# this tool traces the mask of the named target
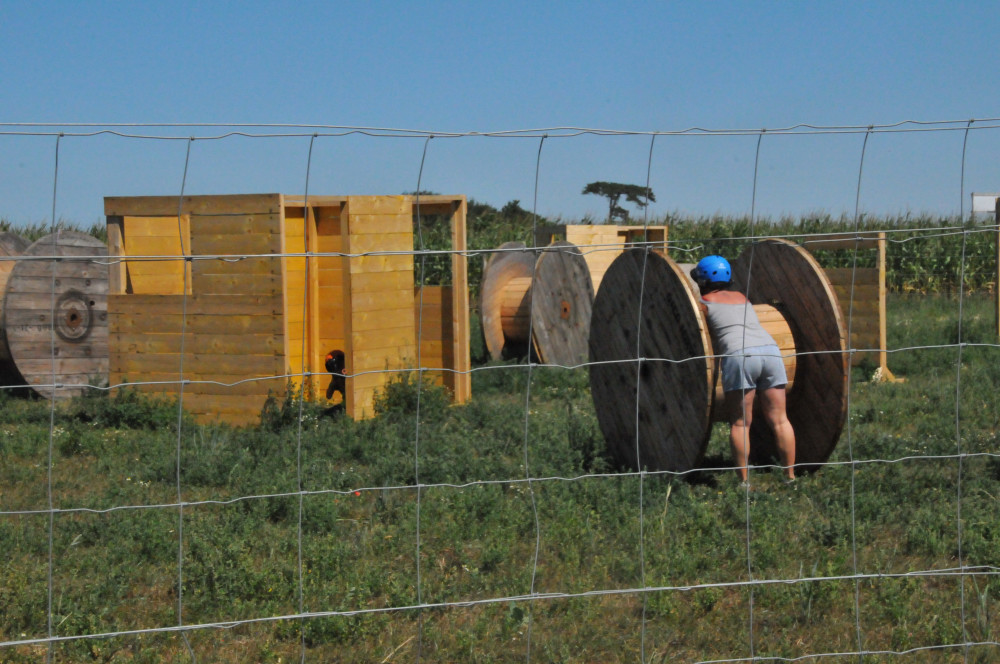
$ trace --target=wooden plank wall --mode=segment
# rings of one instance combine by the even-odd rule
[[[580,247],[590,272],[595,295],[599,287],[601,280],[613,261],[620,255],[624,248],[624,238],[620,237],[617,230],[617,226],[607,225],[566,225],[566,240]]]
[[[345,223],[343,252],[355,255],[346,259],[347,269],[344,275],[345,334],[348,369],[355,376],[347,380],[347,414],[356,420],[374,415],[375,393],[400,374],[384,371],[413,367],[416,359],[416,326],[414,321],[413,226],[411,202],[404,196],[354,196],[347,199],[342,219]],[[380,252],[376,255],[361,255],[369,252]]]
[[[850,330],[850,348],[884,348],[880,336],[881,325],[878,268],[858,268],[852,276],[852,268],[829,268],[824,270],[830,279],[838,298],[845,324]],[[877,362],[877,353],[857,353],[854,358],[854,365],[866,358]],[[853,280],[853,300],[851,298]]]
[[[650,242],[662,243],[662,247],[656,247],[666,253],[667,247],[667,226],[647,226],[589,225],[565,225],[565,240],[580,247],[591,274],[592,283],[596,294],[604,275],[611,264],[623,251],[627,243],[642,242],[647,232]]]
[[[308,324],[304,327],[302,322],[310,317],[311,311],[307,311],[308,304],[304,300],[307,279],[306,258],[301,256],[284,256],[285,314],[285,335],[287,339],[287,353],[289,373],[300,374],[317,370],[316,360],[303,362],[303,359],[315,354],[309,343],[311,336]],[[284,241],[281,254],[304,254],[307,250],[304,213],[304,208],[292,208],[286,207],[284,211]],[[295,388],[302,388],[302,377],[297,375],[289,380]],[[316,384],[310,385],[312,394],[316,393]]]
[[[429,369],[455,369],[455,359],[453,325],[452,286],[425,286],[414,290],[415,305],[414,309],[415,323],[419,332],[420,354],[420,366]],[[435,383],[447,387],[454,395],[456,374],[451,371],[439,371],[427,371],[423,374]]]
[[[185,403],[200,418],[242,423],[255,422],[268,392],[284,396],[287,374],[323,371],[323,358],[331,349],[345,350],[349,372],[359,374],[348,380],[347,413],[356,419],[373,415],[375,392],[400,374],[384,370],[415,367],[417,353],[413,255],[412,198],[404,196],[325,198],[310,199],[310,220],[306,224],[304,202],[275,195],[186,197],[181,205],[192,256],[183,368],[185,380],[229,383],[270,376],[281,378],[244,382],[233,388],[209,384],[187,386],[184,393],[199,395]],[[122,269],[109,308],[112,342],[112,381],[180,381],[180,338],[184,298],[178,293],[125,294],[128,276]],[[421,352],[424,365],[469,371],[467,270],[464,256],[453,256],[453,280],[459,287],[425,291],[425,341]],[[106,198],[105,205],[114,255],[128,255],[139,246],[145,255],[179,255],[177,224],[178,199],[171,197]],[[453,215],[452,240],[456,249],[465,250],[465,198],[441,197],[431,203],[447,206]],[[457,402],[465,402],[471,393],[469,374],[445,372]],[[144,385],[145,390],[170,394],[179,391],[176,385]],[[355,254],[352,256],[280,257],[305,252]],[[129,246],[129,228],[138,229],[131,237],[161,237]],[[316,378],[313,386],[325,390],[326,378]],[[303,303],[308,282],[310,301]]]
[[[844,320],[850,331],[849,347],[859,349],[875,349],[870,352],[853,354],[853,365],[867,360],[878,364],[887,380],[894,378],[887,365],[885,257],[886,233],[862,233],[860,238],[840,236],[812,236],[802,245],[809,250],[877,250],[876,266],[869,268],[829,268],[824,270],[836,293]]]
[[[186,283],[184,274],[185,262],[181,257],[190,249],[190,218],[186,215],[179,217],[149,217],[125,216],[121,218],[120,234],[123,244],[123,255],[153,257],[157,256],[174,257],[170,260],[139,260],[125,261],[120,264],[119,270],[124,270],[124,280],[129,292],[140,294],[182,294],[187,283],[187,292],[191,293],[191,265],[187,265]]]
[[[332,350],[345,350],[344,321],[343,257],[339,256],[288,256],[284,259],[287,309],[286,320],[289,366],[292,374],[307,372],[320,374],[325,372],[325,355]],[[291,206],[285,207],[285,254],[301,254],[307,251],[320,254],[340,253],[342,247],[340,213],[340,206],[310,207],[310,223],[305,223],[304,208]],[[324,395],[329,378],[317,375],[311,380],[310,391],[315,398]],[[302,379],[296,376],[291,379],[294,386],[301,386]],[[308,303],[303,302],[307,280],[309,284]],[[339,403],[342,398],[338,393],[331,403]],[[303,348],[308,360],[303,364]]]
[[[283,396],[288,372],[282,263],[275,255],[281,253],[282,214],[279,195],[252,196],[200,196],[184,198],[182,214],[190,219],[191,295],[178,295],[124,293],[125,284],[119,284],[117,293],[109,295],[109,340],[112,383],[167,382],[139,386],[146,391],[170,395],[179,392],[178,380],[215,382],[185,384],[185,407],[201,421],[223,421],[241,424],[256,422],[269,391]],[[140,197],[104,200],[110,226],[114,217],[156,217],[178,207],[178,199],[170,197]],[[127,220],[121,245],[112,242],[112,250],[130,251]],[[181,363],[181,329],[185,354]],[[173,238],[177,228],[175,215],[172,220]],[[166,240],[161,251],[170,251]]]
[[[317,361],[324,362],[326,353],[334,350],[346,350],[344,314],[344,286],[343,279],[345,258],[338,256],[323,256],[316,259],[318,287],[316,317],[318,322],[317,331],[318,340]],[[325,254],[334,254],[342,252],[343,241],[341,235],[341,206],[320,207],[316,211],[316,226],[317,234],[316,251]],[[325,392],[328,379],[324,378],[321,392]],[[334,403],[339,403],[342,397],[338,394],[334,399]]]
[[[109,335],[111,384],[135,382],[142,391],[176,396],[181,378],[194,381],[214,381],[230,384],[252,378],[279,375],[284,372],[283,346],[280,297],[244,295],[188,295],[185,320],[183,295],[109,295]],[[184,407],[202,421],[221,421],[243,424],[256,422],[269,391],[284,393],[284,378],[246,382],[230,387],[209,383],[184,385]],[[183,368],[180,355],[182,320],[185,324]],[[148,381],[169,384],[142,384]]]

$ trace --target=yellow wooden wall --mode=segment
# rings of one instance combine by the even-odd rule
[[[180,393],[179,380],[195,381],[184,385],[184,407],[202,420],[248,423],[256,421],[269,392],[284,394],[285,380],[269,378],[286,374],[283,283],[281,260],[273,257],[243,258],[248,254],[279,254],[281,250],[281,207],[278,195],[187,197],[181,215],[187,219],[190,236],[190,294],[128,294],[128,272],[137,261],[129,261],[125,269],[113,270],[108,304],[111,384],[155,382],[162,384],[139,384],[140,390],[169,395]],[[106,198],[105,209],[109,222],[109,247],[114,255],[135,255],[137,250],[167,254],[177,250],[177,197]],[[150,239],[136,244],[129,228],[157,229],[163,242],[159,247]],[[143,237],[156,237],[156,233],[148,232]]]
[[[307,277],[306,262],[305,256],[288,256],[283,259],[284,266],[285,308],[284,315],[288,372],[293,375],[289,382],[296,388],[302,388],[301,374],[315,370],[315,360],[308,361],[313,349],[309,346],[310,332],[307,323],[304,327],[303,322],[308,320],[309,316],[308,304],[304,300]],[[304,212],[303,208],[286,208],[284,212],[284,241],[281,253],[303,254],[307,251]],[[312,385],[312,394],[316,392],[316,386]]]
[[[347,199],[342,218],[342,239],[344,252],[352,255],[347,261],[344,276],[345,334],[348,368],[352,376],[347,383],[347,413],[355,419],[370,417],[374,411],[375,394],[390,380],[399,377],[400,373],[384,373],[385,369],[396,370],[414,367],[416,356],[416,327],[414,322],[413,225],[411,202],[407,196],[354,196]],[[401,252],[375,255],[361,255],[369,252]]]
[[[454,369],[456,365],[455,360],[453,322],[452,287],[448,286],[425,286],[414,290],[415,301],[414,314],[420,341],[420,366],[430,369]],[[456,390],[456,374],[452,371],[431,370],[423,374],[437,384],[445,386],[454,394]]]
[[[343,276],[345,259],[340,256],[322,256],[315,259],[318,283],[316,309],[318,322],[317,330],[318,346],[316,352],[321,372],[325,370],[324,364],[326,354],[333,350],[346,351],[344,316],[344,285]],[[334,254],[343,252],[343,243],[341,235],[341,205],[316,208],[316,251],[323,254]],[[324,378],[320,391],[324,393],[330,379]],[[337,394],[332,402],[339,403],[343,397]]]
[[[280,308],[280,301],[255,296],[211,295],[188,297],[185,318],[183,296],[131,295],[109,295],[109,335],[111,384],[152,381],[165,384],[139,384],[139,390],[177,396],[182,373],[180,349],[182,320],[186,321],[184,328],[183,378],[192,381],[213,381],[226,384],[248,381],[232,386],[195,382],[184,385],[184,407],[201,421],[255,422],[269,391],[284,392],[284,380],[246,381],[251,378],[283,374],[281,317],[274,312]]]
[[[186,215],[179,216],[158,217],[125,216],[121,219],[119,237],[128,239],[127,246],[122,245],[123,254],[144,258],[123,262],[116,267],[122,271],[128,292],[139,294],[179,294],[191,292],[191,265],[179,257],[190,251],[190,218]]]
[[[849,347],[859,349],[875,349],[866,353],[854,353],[853,358],[854,365],[866,360],[876,362],[881,369],[883,379],[890,380],[894,378],[888,367],[885,266],[886,236],[884,232],[866,232],[853,236],[811,236],[802,245],[810,251],[823,250],[876,250],[875,268],[829,268],[824,270],[830,280],[838,299],[845,326],[849,326],[850,334]]]
[[[202,420],[220,420],[243,424],[256,422],[269,392],[282,399],[288,384],[302,386],[298,373],[323,373],[325,353],[339,348],[347,354],[347,414],[357,419],[373,416],[376,393],[403,371],[416,368],[418,315],[413,270],[413,200],[407,196],[317,197],[309,200],[309,218],[305,214],[305,200],[272,195],[186,196],[180,206],[176,197],[105,198],[111,255],[169,256],[184,248],[194,261],[165,262],[173,268],[145,261],[123,261],[112,269],[109,315],[112,383],[152,381],[140,389],[165,394],[179,393],[178,380],[185,379],[185,407]],[[468,302],[466,258],[457,254],[451,258],[455,288],[425,288],[421,356],[423,367],[458,369],[438,374],[460,403],[469,399]],[[452,239],[456,249],[465,250],[465,198],[437,197],[431,202],[453,213]],[[129,292],[130,270],[143,290],[159,282],[161,293]],[[310,386],[321,398],[329,378],[315,375]],[[182,264],[189,269],[188,296],[181,295]],[[181,363],[181,325],[185,355]]]
[[[319,329],[320,351],[324,353],[337,349],[343,350],[345,344],[344,335],[343,268],[345,259],[339,256],[322,256],[317,260],[319,275],[319,316],[322,323]],[[319,208],[318,215],[318,251],[324,254],[333,254],[342,252],[340,208]]]
[[[665,226],[648,226],[588,225],[565,225],[565,240],[580,248],[589,269],[595,294],[598,290],[604,275],[612,263],[624,250],[626,243],[643,242],[647,234],[650,242],[657,242],[656,248],[666,252],[667,230]]]
[[[853,356],[855,364],[867,359],[878,362],[885,349],[884,313],[884,296],[880,297],[879,272],[877,268],[858,268],[852,276],[852,268],[827,268],[825,270],[837,295],[845,325],[850,327],[850,348],[882,349],[873,353],[857,353]],[[852,279],[853,281],[853,302],[852,299]]]
[[[292,374],[314,373],[325,373],[325,355],[333,350],[346,351],[343,314],[344,306],[343,257],[322,254],[336,254],[342,251],[340,205],[310,205],[310,216],[307,224],[303,207],[289,205],[285,207],[284,245],[286,254],[303,254],[308,251],[314,256],[289,256],[285,257],[286,336],[288,340],[288,364]],[[318,375],[313,377],[309,393],[314,397],[322,397],[330,378]],[[297,388],[302,386],[301,376],[295,374],[290,381]],[[332,403],[339,403],[342,398],[338,393]],[[308,280],[309,289],[304,288]]]

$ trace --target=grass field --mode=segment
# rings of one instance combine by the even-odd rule
[[[865,367],[852,373],[849,421],[829,466],[786,489],[773,469],[755,470],[756,492],[747,497],[728,470],[709,470],[684,478],[623,473],[611,465],[597,426],[585,370],[528,369],[523,365],[488,365],[475,372],[472,403],[451,408],[438,390],[421,389],[418,429],[415,386],[399,383],[381,398],[382,415],[365,423],[323,416],[309,403],[299,428],[299,402],[275,403],[256,428],[184,425],[178,438],[176,405],[152,403],[129,392],[83,399],[52,411],[48,402],[0,395],[0,537],[5,555],[0,575],[0,642],[42,640],[48,633],[50,550],[52,631],[58,637],[138,631],[120,636],[55,642],[53,661],[189,661],[188,648],[203,662],[298,661],[303,642],[308,661],[387,662],[419,661],[512,662],[544,662],[694,661],[870,651],[864,662],[980,662],[1000,660],[1000,645],[946,646],[996,641],[1000,523],[998,443],[1000,363],[989,300],[966,296],[959,349],[958,300],[948,296],[894,295],[889,302],[890,368],[904,383],[874,383]],[[45,643],[0,647],[2,662],[44,661]],[[177,626],[180,582],[185,625],[254,621],[179,633],[143,631]],[[707,466],[726,465],[725,429],[716,425]],[[856,656],[828,656],[822,662],[858,661]],[[49,522],[48,501],[61,510]],[[319,616],[283,620],[302,611]]]

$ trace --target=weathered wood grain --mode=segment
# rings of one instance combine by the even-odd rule
[[[39,239],[24,250],[22,256],[40,259],[17,262],[8,275],[3,293],[3,355],[14,365],[6,377],[30,386],[42,396],[60,398],[79,395],[84,388],[54,389],[47,386],[53,383],[81,386],[91,383],[106,383],[108,379],[108,345],[107,302],[108,284],[107,247],[92,236],[72,231],[60,231]]]
[[[703,457],[709,436],[714,367],[708,331],[688,281],[674,262],[653,250],[635,249],[623,252],[610,266],[594,301],[589,340],[590,385],[600,427],[615,458],[632,468],[683,472],[697,467]]]

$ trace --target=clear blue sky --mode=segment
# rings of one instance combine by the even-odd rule
[[[996,26],[1000,24],[999,2],[616,2],[400,3],[390,2],[4,2],[0,11],[0,123],[295,123],[413,129],[434,132],[483,132],[569,126],[644,132],[688,129],[775,129],[803,123],[840,126],[1000,118]],[[962,131],[878,133],[868,139],[861,191],[861,210],[870,213],[956,213],[972,191],[1000,191],[1000,128],[970,131],[962,197]],[[179,194],[188,142],[139,140],[104,135],[61,139],[56,216],[87,224],[102,220],[104,195]],[[771,216],[818,211],[853,214],[863,133],[826,135],[768,135],[761,144],[756,211]],[[756,136],[659,136],[654,144],[650,182],[657,199],[650,213],[735,214],[750,212]],[[550,137],[542,147],[537,206],[541,214],[571,220],[605,214],[604,200],[579,193],[593,179],[645,184],[650,136]],[[515,198],[532,208],[539,138],[435,138],[429,144],[420,187],[441,193],[462,194],[499,206]],[[194,142],[185,193],[304,192],[309,138],[237,138]],[[395,194],[416,189],[424,139],[357,136],[317,138],[310,169],[311,194]],[[0,131],[0,216],[20,224],[51,219],[56,138],[13,135],[25,131],[52,133],[61,128],[1,126]],[[224,129],[167,127],[124,130],[145,135],[215,136]]]

